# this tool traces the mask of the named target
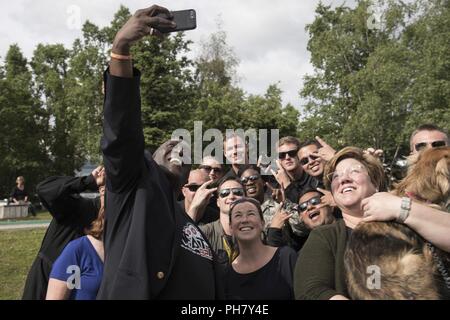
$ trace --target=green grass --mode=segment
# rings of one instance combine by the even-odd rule
[[[0,300],[9,299],[19,299],[21,298],[24,285],[29,269],[37,254],[46,230],[46,228],[39,228],[35,229],[0,231]]]
[[[35,217],[31,215],[28,216],[23,218],[9,219],[0,220],[0,224],[14,222],[26,222],[30,221],[34,222],[36,221],[47,220],[47,221],[52,219],[52,217],[48,211],[43,211],[37,213],[36,217]]]

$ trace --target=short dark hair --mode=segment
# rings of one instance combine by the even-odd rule
[[[410,137],[410,141],[409,139],[411,150],[413,149],[412,142],[413,139],[416,134],[422,131],[437,131],[442,133],[445,134],[447,139],[448,143],[450,143],[450,140],[448,132],[444,129],[441,128],[436,125],[428,123],[429,124],[423,124],[417,127],[413,132]]]
[[[244,185],[243,187],[242,183],[237,177],[233,176],[229,175],[231,176],[225,176],[219,180],[218,184],[217,185],[217,192],[219,192],[221,188],[221,187],[225,182],[230,181],[234,181],[238,183],[243,189]]]
[[[229,221],[231,225],[231,220],[232,212],[236,205],[240,204],[241,203],[249,202],[253,204],[257,209],[261,219],[264,223],[264,219],[260,202],[257,200],[253,198],[246,197],[242,197],[242,198],[236,200],[231,204],[229,212]]]
[[[300,144],[299,149],[300,149],[307,146],[312,145],[314,145],[318,147],[318,148],[322,148],[322,146],[318,141],[314,139],[309,139],[311,140],[307,140]]]
[[[238,174],[239,177],[241,177],[245,171],[250,170],[248,169],[254,170],[260,174],[260,168],[253,164],[246,164],[248,165],[243,165],[239,167]]]

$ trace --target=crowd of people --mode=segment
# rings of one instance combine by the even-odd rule
[[[132,44],[149,34],[159,36],[158,27],[173,27],[169,10],[156,6],[137,11],[117,34],[114,41],[109,69],[104,73],[105,97],[102,148],[104,164],[85,177],[50,177],[38,185],[37,193],[53,218],[27,279],[23,299],[192,299],[275,300],[306,299],[450,299],[450,200],[450,140],[447,131],[431,124],[421,125],[410,137],[411,154],[408,175],[396,189],[388,192],[379,150],[351,147],[335,150],[319,137],[303,142],[292,136],[282,137],[277,144],[277,170],[272,169],[272,175],[263,175],[261,166],[248,163],[248,144],[236,134],[224,140],[224,155],[232,165],[228,171],[219,159],[207,155],[197,167],[182,161],[186,146],[180,140],[168,140],[152,154],[145,150],[139,98],[140,74],[132,65],[130,50]],[[374,286],[368,286],[368,268],[375,266],[380,272]],[[100,197],[86,200],[79,194],[87,189],[100,190]]]

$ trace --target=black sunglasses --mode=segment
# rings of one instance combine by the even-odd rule
[[[315,206],[321,203],[321,197],[319,196],[317,196],[312,198],[307,201],[300,203],[298,207],[298,212],[300,213],[306,210],[307,209],[309,204],[310,204],[313,206]]]
[[[294,150],[290,150],[285,152],[279,152],[278,155],[279,159],[285,159],[286,155],[289,155],[289,157],[293,158],[297,156],[298,149],[292,149]]]
[[[241,188],[226,188],[228,189],[224,189],[220,190],[219,195],[220,198],[224,198],[231,194],[229,193],[231,192],[236,196],[244,196],[244,190]]]
[[[222,168],[218,167],[213,167],[205,165],[201,165],[200,164],[199,169],[205,170],[209,172],[213,170],[218,173],[221,173],[223,171]]]
[[[311,161],[309,160],[313,161],[320,157],[318,156],[316,156],[311,154],[308,156],[300,159],[300,162],[302,166],[307,164]]]
[[[186,189],[187,188],[192,192],[196,192],[200,187],[200,185],[185,185]]]
[[[253,176],[246,177],[242,177],[240,180],[242,184],[246,184],[249,181],[255,181],[259,179],[260,177],[260,175],[251,175]]]
[[[419,143],[415,144],[415,147],[416,151],[419,151],[423,149],[428,145],[430,145],[434,148],[439,147],[446,146],[446,142],[442,140],[437,140],[439,141],[434,141],[430,143],[424,142]]]

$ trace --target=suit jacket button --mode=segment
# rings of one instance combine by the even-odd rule
[[[157,273],[157,278],[161,280],[162,279],[164,278],[165,274],[164,273],[160,271],[160,272]]]

